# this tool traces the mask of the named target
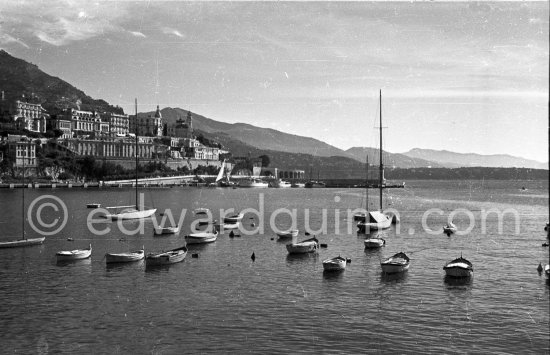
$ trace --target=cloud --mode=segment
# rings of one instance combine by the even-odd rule
[[[141,32],[137,31],[129,31],[133,36],[138,37],[146,38],[147,36]]]
[[[16,43],[28,49],[30,47],[22,41],[11,36],[10,35],[1,33],[1,28],[0,31],[0,44],[3,44]]]
[[[115,3],[111,4],[92,3],[76,0],[56,0],[45,2],[22,0],[20,1],[3,3],[0,7],[2,26],[0,30],[0,40],[6,41],[6,33],[2,30],[9,27],[13,33],[17,33],[16,37],[31,41],[35,38],[55,46],[63,46],[75,41],[85,40],[111,32],[121,30],[118,20],[126,15],[126,7]]]
[[[164,34],[174,35],[181,38],[185,38],[185,36],[177,30],[172,28],[171,28],[166,27],[162,29],[162,30]]]

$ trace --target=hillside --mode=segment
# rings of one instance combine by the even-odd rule
[[[238,140],[258,149],[272,150],[293,153],[303,153],[321,157],[339,156],[350,157],[345,151],[313,138],[300,136],[281,132],[273,129],[257,127],[246,123],[236,123],[232,124],[216,121],[194,113],[192,113],[193,121],[193,127],[203,132],[212,133],[222,132],[232,138]],[[175,122],[179,116],[186,117],[188,111],[178,108],[163,108],[161,111],[163,119],[167,122]]]
[[[440,150],[422,149],[416,148],[402,154],[415,159],[423,159],[439,163],[441,166],[452,167],[474,167],[478,166],[489,167],[510,167],[538,169],[548,169],[548,164],[509,155],[500,154],[496,155],[483,155],[472,153],[457,153],[444,150],[438,151]]]
[[[123,113],[122,108],[112,106],[103,100],[97,100],[90,97],[81,91],[59,78],[51,76],[43,72],[35,65],[14,57],[0,49],[0,90],[4,91],[5,97],[7,101],[19,99],[24,95],[27,99],[36,103],[40,103],[49,113],[55,113],[59,110],[69,107],[76,108],[77,101],[81,102],[80,106],[82,110],[97,110],[101,111]]]
[[[423,167],[441,167],[444,166],[435,162],[422,159],[409,157],[402,154],[389,153],[384,151],[383,154],[383,161],[385,166],[390,167],[410,168]],[[368,154],[370,164],[378,163],[379,159],[379,149],[364,147],[353,147],[345,151],[356,160],[361,162],[365,162],[366,156]]]

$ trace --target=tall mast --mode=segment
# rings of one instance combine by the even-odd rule
[[[135,98],[135,132],[136,130],[135,139],[135,165],[136,163],[135,172],[135,182],[136,186],[135,190],[136,210],[139,210],[138,197],[138,121],[137,102],[137,98]]]
[[[25,163],[27,151],[26,146],[27,148],[26,144],[23,144],[25,154],[23,154],[23,179],[22,200],[22,239],[26,239],[25,232]]]
[[[366,203],[365,210],[368,211],[369,209],[369,200],[368,196],[369,180],[368,167],[369,169],[368,160],[368,155],[367,153],[366,160]]]
[[[379,197],[380,209],[382,212],[383,206],[382,208],[383,195],[382,197],[383,192],[382,190],[383,178],[384,168],[383,170],[382,151],[382,107],[381,88],[380,91],[380,100],[379,104],[380,108],[379,127],[380,142],[379,153],[379,159],[380,163],[379,170]]]

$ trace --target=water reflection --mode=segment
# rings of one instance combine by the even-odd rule
[[[132,262],[110,263],[106,263],[106,270],[109,272],[113,272],[120,271],[126,269],[142,269],[144,266],[144,259],[138,261]]]
[[[384,282],[389,283],[394,282],[398,283],[406,281],[406,280],[408,276],[408,271],[406,271],[395,273],[386,273],[382,271],[380,274],[380,278],[381,282]]]
[[[446,275],[444,279],[444,283],[450,288],[464,286],[469,286],[472,284],[473,278],[472,276],[466,277],[453,277]]]
[[[343,277],[345,270],[334,270],[326,271],[328,270],[323,270],[323,279],[330,282],[335,281],[341,280]]]
[[[287,254],[286,261],[290,264],[298,264],[308,262],[311,260],[316,262],[319,258],[319,257],[318,253],[304,253],[302,254]]]
[[[76,260],[56,261],[56,266],[60,267],[64,267],[71,268],[89,270],[91,267],[92,262],[91,258],[88,258],[84,259]]]

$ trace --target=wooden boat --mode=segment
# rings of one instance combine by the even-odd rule
[[[155,227],[154,230],[154,235],[176,234],[180,232],[180,226],[178,225],[170,227]]]
[[[300,230],[294,229],[293,230],[289,230],[284,232],[276,233],[278,237],[282,239],[285,238],[290,238],[295,237],[298,235],[299,231]]]
[[[385,246],[386,243],[385,239],[378,237],[378,235],[375,236],[371,237],[370,237],[364,240],[365,249],[366,248],[379,248]]]
[[[217,224],[219,222],[216,220],[199,220],[198,225],[200,226],[213,224]]]
[[[340,256],[332,258],[328,259],[327,259],[322,262],[323,264],[323,269],[326,271],[336,271],[343,270],[345,269],[347,264],[347,260],[344,258]]]
[[[452,222],[448,222],[443,228],[443,233],[449,235],[454,233],[457,231],[457,227]]]
[[[224,217],[223,222],[226,223],[236,223],[240,221],[241,221],[244,216],[244,214],[242,213],[237,213],[239,214],[235,214],[228,216]]]
[[[150,266],[167,265],[183,261],[187,254],[188,249],[184,246],[177,248],[171,250],[153,253],[148,253],[145,258],[146,266]]]
[[[244,188],[265,188],[269,187],[269,186],[268,182],[266,182],[258,178],[247,178],[245,179],[241,179],[238,184],[239,187]]]
[[[319,241],[314,237],[300,242],[287,244],[286,247],[289,254],[299,254],[308,253],[316,251],[319,247]]]
[[[400,252],[388,258],[381,263],[382,271],[385,273],[395,273],[402,272],[408,270],[410,263],[410,259],[404,252]]]
[[[25,231],[25,188],[21,188],[22,194],[21,226],[21,239],[12,239],[5,241],[0,241],[0,248],[10,248],[31,246],[35,245],[39,245],[43,243],[46,237],[32,238],[27,238]],[[23,185],[25,185],[25,161],[27,158],[26,156],[21,158],[23,161],[22,168],[23,166]],[[22,144],[27,144],[27,142],[22,142]]]
[[[106,253],[105,256],[106,262],[107,264],[112,263],[122,263],[133,262],[143,260],[145,255],[144,250],[145,249],[140,249],[142,250],[131,251],[133,252],[113,253]]]
[[[546,278],[550,278],[550,264],[547,264],[546,266],[545,264],[544,271]]]
[[[379,204],[380,208],[379,211],[370,211],[366,213],[364,221],[358,223],[357,227],[358,227],[360,233],[368,233],[371,231],[381,230],[389,228],[392,223],[392,218],[383,212],[383,189],[386,185],[384,175],[382,140],[382,105],[381,90],[380,92],[379,131],[380,142],[379,151],[379,180],[378,184],[379,194]],[[367,210],[368,208],[368,195],[367,197]],[[368,182],[367,183],[367,192],[368,190]],[[366,179],[368,180],[368,174]],[[367,167],[368,169],[368,162]]]
[[[470,277],[473,272],[473,266],[471,262],[465,259],[462,256],[449,262],[443,267],[447,276],[454,277]]]
[[[121,206],[105,207],[109,210],[110,209],[115,210],[111,213],[106,214],[106,217],[113,220],[121,220],[142,219],[150,217],[156,212],[156,208],[145,208],[144,206],[140,206],[139,202],[138,181],[138,172],[137,172],[139,164],[138,158],[138,154],[135,154],[135,205],[129,206]],[[139,151],[138,142],[139,137],[136,134],[135,139],[135,152]],[[135,117],[138,117],[137,112],[137,99],[135,99]],[[137,131],[137,119],[136,122],[136,133]]]
[[[190,234],[185,236],[185,241],[186,239],[187,244],[201,244],[208,243],[216,241],[218,235],[218,231],[216,230],[213,232],[203,232]]]
[[[101,204],[99,203],[89,203],[85,206],[87,206],[87,208],[95,209],[96,208],[100,208],[101,206]]]
[[[26,238],[15,240],[6,241],[0,242],[0,248],[5,248],[22,247],[36,245],[42,244],[44,242],[45,238],[46,237],[41,237],[39,238]]]
[[[236,222],[234,223],[224,223],[220,225],[220,228],[225,230],[226,228],[227,230],[238,229],[240,227],[241,223],[240,222]]]
[[[297,182],[295,182],[291,184],[291,188],[303,188],[305,187],[305,183]]]
[[[304,185],[305,188],[325,188],[326,186],[325,182],[312,180],[307,182]]]
[[[77,249],[69,251],[59,251],[56,253],[56,257],[57,261],[69,261],[85,259],[90,257],[92,252],[92,248],[90,243],[88,249]]]

